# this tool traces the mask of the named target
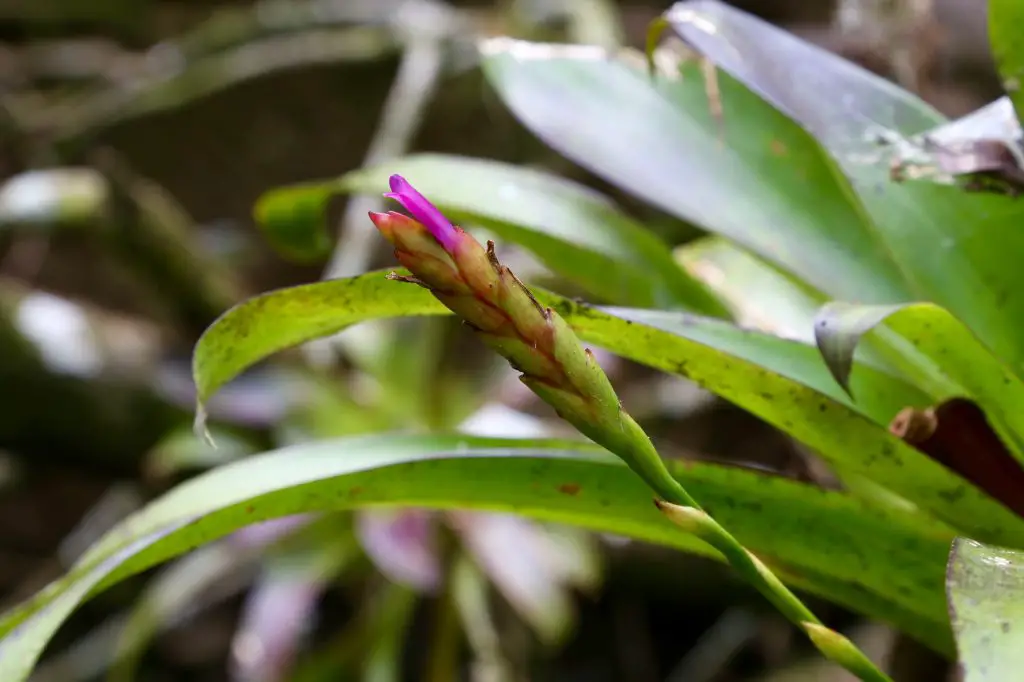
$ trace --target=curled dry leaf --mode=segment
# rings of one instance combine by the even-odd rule
[[[891,432],[974,484],[1017,514],[1024,517],[1024,471],[989,422],[983,410],[974,402],[964,398],[953,398],[933,407],[922,410],[911,407],[905,408],[894,418],[889,427]]]
[[[1021,127],[1015,116],[1010,100],[1004,97],[962,118],[942,124],[910,139],[894,135],[886,143],[896,153],[890,160],[893,180],[925,178],[948,183],[959,177],[967,189],[984,189],[1017,195],[1024,186],[1024,153]]]
[[[928,156],[925,162],[912,161],[901,157],[894,157],[891,164],[891,178],[895,181],[928,177],[937,180],[959,177],[964,179],[964,189],[992,191],[1017,196],[1024,190],[1024,174],[1019,157],[1008,142],[993,138],[960,141],[947,145],[925,138],[923,150]]]

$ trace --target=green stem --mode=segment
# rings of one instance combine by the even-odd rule
[[[730,565],[761,592],[773,605],[789,619],[799,625],[806,623],[821,624],[816,616],[761,562],[754,557],[747,549],[716,521],[701,509],[699,505],[669,473],[666,468],[665,473],[673,482],[674,494],[665,501],[675,505],[692,509],[699,513],[693,517],[694,526],[692,532],[708,542],[723,555]],[[658,504],[659,508],[668,515],[666,505]],[[680,522],[670,516],[674,522]]]
[[[730,533],[702,509],[698,503],[670,473],[648,439],[642,443],[637,439],[628,439],[617,454],[631,464],[631,468],[658,494],[662,496],[664,502],[656,501],[656,505],[670,520],[714,547],[738,573],[764,596],[788,619],[801,628],[822,654],[866,682],[893,682],[890,678],[875,666],[851,641],[825,626],[779,579],[766,565],[751,553]],[[635,466],[642,461],[643,466]]]

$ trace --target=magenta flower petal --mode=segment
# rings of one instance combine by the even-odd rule
[[[391,191],[383,196],[397,200],[410,214],[412,218],[424,225],[438,241],[446,251],[453,251],[459,239],[457,231],[450,221],[428,200],[407,181],[401,175],[392,175],[389,180]]]

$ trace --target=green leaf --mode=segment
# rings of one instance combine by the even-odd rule
[[[631,59],[608,57],[604,52],[587,48],[526,43],[502,38],[485,42],[483,67],[490,82],[518,119],[555,150],[616,185],[677,216],[733,240],[833,297],[887,304],[909,298],[902,276],[874,235],[845,181],[839,183],[831,158],[807,132],[728,76],[718,78],[725,121],[716,121],[698,65],[690,63],[652,80],[638,54]]]
[[[664,14],[670,26],[682,39],[720,68],[808,131],[837,155],[878,151],[878,136],[888,132],[917,133],[943,122],[943,116],[915,95],[860,66],[752,15],[717,0],[690,0],[675,4]],[[739,115],[722,101],[725,118]]]
[[[949,312],[933,304],[921,303],[898,306],[863,306],[835,301],[822,309],[815,327],[818,345],[824,359],[838,382],[845,387],[850,377],[853,351],[863,335],[883,322],[889,330],[903,339],[908,346],[905,358],[919,366],[906,368],[915,374],[919,385],[933,387],[932,396],[936,403],[954,397],[969,397],[979,405],[997,429],[1005,434],[1008,429],[1013,437],[1006,439],[1008,447],[1023,464],[1024,459],[1017,444],[1024,435],[1024,416],[1017,407],[1024,404],[1024,383]]]
[[[447,315],[451,313],[424,290],[386,279],[384,270],[341,280],[300,286],[269,292],[237,305],[216,321],[200,338],[193,356],[193,373],[200,403],[206,402],[223,385],[254,364],[279,351],[337,332],[362,321],[405,315]],[[646,324],[762,366],[853,407],[849,399],[832,381],[813,346],[734,326],[720,321],[664,311],[647,311],[623,308],[607,309],[622,319]],[[856,378],[860,399],[855,407],[883,425],[904,406],[928,406],[930,397],[890,374],[886,366],[866,357]],[[538,296],[547,303],[557,305],[572,325],[596,310],[583,306],[572,307],[566,299],[538,290]],[[674,358],[659,358],[658,365],[676,373],[683,368],[669,365]],[[634,334],[631,322],[621,323],[621,332],[627,339]]]
[[[46,645],[60,626],[100,583],[108,575],[141,551],[173,533],[177,527],[169,526],[148,535],[136,538],[84,570],[70,574],[66,579],[52,583],[42,592],[29,601],[4,614],[0,630],[4,637],[0,642],[0,678],[14,682],[20,682],[27,679]],[[178,527],[185,526],[187,522],[181,522]]]
[[[39,597],[8,614],[0,625],[0,679],[11,682],[24,680],[43,647],[63,621],[87,596],[156,564],[253,522],[300,513],[333,511],[377,504],[448,509],[481,509],[518,513],[532,518],[581,526],[713,556],[712,550],[665,520],[650,502],[650,491],[619,461],[595,446],[575,442],[484,439],[461,436],[377,436],[294,446],[222,467],[182,484],[111,530],[84,556],[72,572]],[[953,534],[936,522],[870,507],[836,492],[743,469],[696,463],[673,467],[673,473],[749,548],[768,560],[832,577],[890,601],[895,615],[906,614],[908,623],[937,624],[921,635],[941,646],[944,609],[941,586],[946,550]]]
[[[886,431],[884,427],[902,405],[927,405],[927,397],[883,373],[864,368],[862,383],[853,385],[861,399],[855,406],[831,379],[813,347],[735,328],[722,322],[666,312],[617,309],[614,315],[543,292],[536,292],[539,300],[557,310],[583,339],[638,362],[687,377],[793,435],[842,469],[880,482],[897,494],[980,538],[1024,545],[1024,521],[974,487]],[[201,402],[248,366],[281,349],[338,331],[361,320],[380,317],[387,312],[396,315],[441,314],[447,311],[423,288],[385,279],[379,271],[347,280],[337,280],[276,291],[252,299],[227,312],[203,334],[194,352],[193,372]],[[874,419],[863,411],[878,413]]]
[[[676,250],[676,257],[694,277],[703,281],[732,309],[733,316],[741,326],[752,328],[785,338],[816,344],[815,321],[827,299],[824,295],[740,247],[724,239],[711,237],[694,241]],[[899,377],[900,374],[886,358],[886,352],[879,352],[877,339],[869,338],[858,344],[856,350],[859,361]],[[887,413],[878,417],[880,421],[888,417]]]
[[[278,189],[259,198],[254,209],[254,216],[266,239],[275,250],[291,260],[301,263],[313,263],[321,261],[329,256],[332,245],[325,223],[325,215],[332,193],[319,191],[319,185],[303,185]]]
[[[1024,36],[1020,29],[1024,22],[1024,6],[1014,0],[990,0],[988,4],[988,34],[993,56],[996,62],[1003,86],[1013,103],[1018,119],[1024,120],[1024,92],[1021,87],[1024,82]]]
[[[854,355],[863,335],[882,322],[887,317],[900,310],[903,306],[863,306],[838,302],[833,302],[822,307],[814,324],[815,340],[827,367],[839,385],[846,391],[852,394],[849,384],[850,375],[852,371]]]
[[[184,619],[186,612],[214,585],[225,582],[229,576],[243,574],[250,570],[255,558],[252,552],[245,552],[242,548],[210,544],[186,556],[178,562],[170,565],[153,579],[136,599],[130,610],[121,617],[123,623],[109,662],[108,682],[131,682],[138,678],[138,669],[146,649],[165,627]]]
[[[811,344],[788,340],[714,320],[664,311],[618,308],[604,308],[605,312],[622,320],[640,324],[714,349],[727,356],[743,359],[803,385],[824,396],[828,396],[869,417],[879,424],[884,424],[903,407],[927,403],[927,396],[901,380],[890,375],[886,367],[873,364],[872,360],[866,358],[857,363],[865,375],[858,385],[865,392],[855,404],[834,384],[821,362],[819,354]],[[633,359],[672,371],[669,363],[682,354],[660,359],[653,351],[648,359]],[[686,368],[677,367],[675,373],[685,373]],[[715,384],[707,383],[708,390],[716,390]],[[584,323],[569,321],[577,328]],[[608,327],[614,327],[615,323],[609,320]],[[627,336],[636,332],[628,331]]]
[[[814,319],[817,312],[827,299],[824,295],[764,260],[728,240],[716,237],[708,237],[693,241],[675,250],[675,257],[693,277],[703,282],[729,306],[733,317],[740,324],[782,337],[813,342]]]
[[[863,584],[841,580],[805,569],[795,569],[774,561],[770,567],[785,583],[814,594],[826,595],[829,600],[853,611],[862,613],[876,620],[891,623],[899,623],[897,628],[950,659],[954,658],[954,646],[947,618],[938,625],[922,614],[909,615],[895,603],[888,601],[877,593],[866,589]]]
[[[355,171],[339,179],[271,191],[259,200],[264,213],[282,219],[293,211],[292,223],[305,225],[305,232],[322,233],[323,212],[306,211],[305,206],[325,206],[330,195],[345,192],[379,194],[387,190],[390,174],[402,174],[456,223],[480,226],[533,252],[548,268],[574,282],[604,301],[636,306],[681,307],[711,315],[726,316],[725,308],[702,284],[689,277],[672,259],[670,250],[659,238],[620,212],[608,199],[576,183],[544,173],[486,160],[463,157],[425,154],[393,160],[379,167]],[[295,232],[301,239],[305,233],[297,228]]]
[[[421,315],[450,313],[428,294],[412,286],[397,286],[378,271],[351,278],[294,287],[251,298],[237,305],[219,318],[202,336],[193,357],[193,375],[197,379],[198,399],[203,404],[222,385],[253,364],[274,353],[313,339],[331,335],[352,324],[375,319],[400,317],[413,308]]]
[[[861,174],[865,205],[878,216],[891,248],[907,272],[918,281],[927,300],[942,306],[971,329],[973,333],[1019,376],[1024,376],[1024,338],[1017,320],[1024,319],[1024,298],[1016,294],[1024,289],[1024,269],[1020,265],[1020,254],[1024,252],[1024,231],[1019,229],[1024,220],[1024,204],[1013,197],[992,194],[966,193],[960,188],[920,181],[887,186],[884,193],[872,195],[879,183],[886,174],[880,169],[865,169]]]
[[[956,538],[950,558],[947,582],[949,609],[965,682],[1000,682],[1016,679],[1024,665],[1024,552],[985,545],[966,538]]]
[[[890,162],[898,156],[904,138],[931,130],[946,120],[922,100],[864,69],[750,15],[713,0],[696,0],[676,5],[667,15],[674,30],[716,65],[793,118],[824,143],[850,181],[873,225],[866,228],[874,237],[873,244],[889,253],[915,294],[885,303],[924,299],[944,307],[967,326],[1019,375],[1024,369],[1024,338],[1016,321],[1024,317],[1024,298],[1013,294],[1024,289],[1024,268],[1020,267],[1019,254],[1024,252],[1024,204],[1009,196],[964,192],[961,188],[924,181],[893,182]],[[833,294],[837,299],[874,303],[858,292],[846,296]],[[724,102],[726,118],[739,115],[735,106]]]

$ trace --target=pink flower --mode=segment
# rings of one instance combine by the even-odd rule
[[[459,239],[459,230],[427,199],[401,176],[396,174],[390,177],[389,182],[392,191],[383,195],[397,201],[410,213],[411,217],[426,227],[433,236],[449,254],[455,249]]]

